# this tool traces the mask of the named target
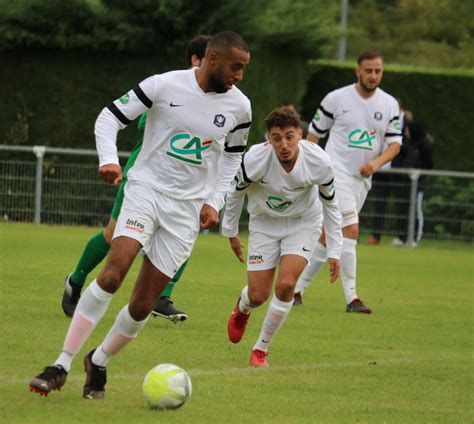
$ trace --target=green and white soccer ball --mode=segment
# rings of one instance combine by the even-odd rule
[[[150,408],[162,410],[169,409],[176,409],[182,406],[190,396],[192,392],[192,384],[189,375],[181,368],[172,364],[160,364],[149,371],[145,377],[143,384],[143,392]]]

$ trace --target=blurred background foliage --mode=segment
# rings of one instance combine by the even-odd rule
[[[0,143],[27,144],[94,148],[93,123],[101,108],[151,74],[185,67],[184,51],[188,40],[197,34],[212,34],[227,28],[241,33],[250,46],[252,59],[240,88],[251,98],[254,116],[250,142],[260,142],[264,135],[263,117],[272,109],[282,103],[293,103],[308,121],[324,94],[334,88],[332,84],[345,85],[354,81],[354,60],[363,50],[376,49],[383,53],[387,64],[415,65],[413,78],[407,79],[410,69],[405,67],[401,74],[387,70],[382,86],[396,97],[401,97],[406,108],[429,120],[429,129],[436,137],[435,153],[439,158],[436,164],[444,168],[472,170],[473,159],[464,140],[472,139],[472,128],[460,126],[459,122],[469,123],[473,108],[474,54],[474,1],[452,0],[349,0],[349,25],[344,33],[347,38],[347,60],[344,72],[337,72],[334,63],[324,65],[321,59],[335,59],[342,32],[340,24],[341,0],[12,0],[0,0],[0,79],[5,82],[0,118]],[[136,127],[132,125],[120,135],[119,149],[130,150],[137,139]],[[446,151],[458,151],[459,147],[466,150],[464,163],[446,162]],[[428,78],[418,74],[431,73],[434,67],[450,68],[461,76],[455,80],[445,69]],[[442,97],[443,104],[432,107]],[[440,91],[445,91],[444,96],[434,95]]]
[[[340,33],[339,25],[340,1],[301,0],[33,0],[0,0],[0,50],[40,48],[69,50],[73,49],[123,52],[128,51],[157,51],[169,53],[184,46],[191,37],[199,33],[213,33],[224,28],[231,28],[240,33],[250,41],[287,50],[289,54],[298,53],[310,58],[334,58]],[[383,52],[388,61],[404,64],[471,67],[474,62],[474,2],[461,0],[349,0],[348,59],[353,59],[364,49],[375,48]]]

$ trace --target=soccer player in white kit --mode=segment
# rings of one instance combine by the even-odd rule
[[[83,397],[93,399],[104,398],[107,361],[135,338],[146,323],[158,297],[171,278],[190,255],[200,227],[209,228],[218,223],[218,211],[223,207],[225,195],[241,161],[251,123],[251,105],[247,97],[233,85],[242,80],[244,70],[250,59],[248,46],[238,34],[226,31],[213,36],[207,46],[205,57],[201,67],[155,75],[143,81],[135,88],[102,110],[95,124],[96,143],[100,161],[99,174],[107,183],[120,182],[121,175],[116,146],[117,133],[144,112],[148,113],[142,148],[134,165],[128,173],[124,202],[116,226],[107,263],[96,280],[92,281],[78,303],[58,359],[30,382],[30,389],[44,395],[63,386],[73,360],[106,311],[113,295],[119,288],[137,253],[143,248],[145,255],[130,301],[119,313],[113,326],[99,347],[88,353],[84,359],[86,374]]]
[[[341,276],[346,302],[346,311],[371,314],[372,310],[362,303],[356,292],[356,247],[359,229],[359,214],[371,185],[371,177],[382,165],[392,160],[399,152],[402,138],[399,114],[399,107],[396,99],[379,88],[383,73],[383,57],[377,52],[367,52],[360,55],[357,61],[358,65],[356,69],[357,82],[331,92],[324,98],[317,110],[309,129],[308,140],[318,143],[319,139],[329,135],[325,149],[333,161],[334,167],[336,192],[343,220],[343,246],[341,258]],[[323,234],[317,244],[309,265],[302,273],[295,290],[295,300],[301,301],[301,294],[309,285],[314,276],[324,265],[327,255]],[[384,141],[388,146],[383,151]]]
[[[276,269],[279,265],[279,274],[275,284],[275,292],[270,302],[259,337],[251,353],[250,364],[257,367],[268,366],[267,353],[272,340],[291,310],[296,281],[308,262],[320,232],[323,216],[328,240],[328,260],[330,267],[330,281],[334,282],[338,278],[340,253],[342,246],[341,217],[335,196],[333,180],[333,169],[329,156],[317,145],[302,139],[302,131],[299,116],[294,110],[287,108],[277,108],[269,114],[265,120],[267,131],[267,142],[255,145],[244,155],[240,169],[228,194],[222,226],[222,234],[230,238],[231,248],[242,263],[242,248],[238,235],[238,223],[246,193],[248,197],[249,227],[249,245],[247,266],[248,274],[248,285],[244,287],[228,322],[228,335],[231,342],[237,343],[242,339],[251,311],[265,302],[271,294]]]

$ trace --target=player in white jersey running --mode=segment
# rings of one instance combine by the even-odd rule
[[[207,45],[205,58],[201,67],[155,75],[143,81],[135,88],[103,109],[96,121],[95,132],[99,161],[99,174],[106,182],[113,183],[121,178],[116,143],[117,133],[144,112],[148,113],[142,148],[134,165],[129,172],[124,201],[116,226],[107,262],[100,274],[87,288],[76,307],[61,353],[56,361],[30,382],[30,389],[44,395],[63,386],[73,360],[105,313],[113,295],[119,288],[138,252],[143,248],[145,255],[130,301],[119,313],[113,326],[99,347],[85,355],[86,381],[83,392],[84,398],[99,399],[104,398],[107,361],[135,338],[146,323],[158,297],[171,278],[190,255],[200,227],[209,228],[217,224],[219,211],[223,206],[226,192],[240,164],[251,123],[251,102],[234,84],[242,80],[244,70],[250,59],[248,46],[238,34],[226,31],[213,36]]]
[[[356,69],[357,83],[330,92],[321,102],[309,128],[308,140],[318,143],[320,139],[330,133],[325,149],[334,163],[335,185],[339,204],[343,219],[343,246],[341,258],[341,275],[346,302],[346,312],[372,313],[372,311],[359,298],[356,291],[356,247],[359,230],[359,214],[371,185],[371,177],[382,165],[392,160],[399,152],[402,138],[399,115],[399,108],[396,99],[379,88],[383,73],[383,57],[375,52],[366,52],[359,56]],[[316,246],[314,253],[309,264],[300,277],[295,292],[295,302],[301,303],[301,294],[309,285],[314,276],[324,265],[327,254],[323,234]],[[384,141],[387,145],[384,151]]]
[[[338,278],[340,253],[342,246],[341,217],[335,196],[333,180],[333,170],[330,158],[319,146],[302,139],[302,131],[299,116],[294,110],[287,108],[277,108],[265,118],[268,141],[254,146],[244,155],[241,167],[227,196],[225,212],[222,225],[222,234],[230,238],[231,247],[239,260],[243,263],[242,248],[238,235],[238,223],[246,193],[248,197],[249,226],[248,275],[248,285],[244,287],[228,322],[228,337],[235,344],[242,339],[251,311],[265,302],[272,292],[275,270],[279,265],[279,275],[275,283],[275,292],[270,302],[259,337],[251,353],[250,362],[254,367],[268,366],[267,357],[270,343],[290,312],[293,302],[294,289],[299,276],[309,261],[321,229],[323,218],[327,234],[330,271],[330,281],[334,282]]]

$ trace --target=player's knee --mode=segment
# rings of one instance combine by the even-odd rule
[[[100,286],[110,293],[115,293],[120,286],[125,276],[123,272],[116,268],[109,267],[104,269],[101,273],[97,279]]]
[[[249,300],[252,306],[257,307],[265,303],[269,296],[269,294],[265,292],[261,291],[255,292],[248,292]]]
[[[280,299],[292,299],[296,282],[292,279],[288,278],[289,279],[282,279],[277,285],[275,289],[276,296]]]

